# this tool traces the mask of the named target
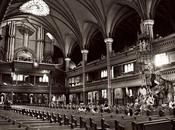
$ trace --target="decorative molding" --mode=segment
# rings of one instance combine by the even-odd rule
[[[145,21],[144,19],[142,23],[145,25],[154,25],[154,20],[152,19],[146,19]]]
[[[80,51],[82,52],[80,53],[84,54],[88,54],[89,51],[85,49]]]
[[[22,51],[28,52],[32,54],[34,60],[35,58],[36,60],[36,56],[33,50],[29,48],[23,47],[19,48],[15,50],[14,58],[17,58],[17,54]]]
[[[112,44],[113,42],[113,38],[105,38],[104,41],[106,44]]]
[[[66,56],[65,61],[68,61],[68,63],[71,59],[67,57]]]

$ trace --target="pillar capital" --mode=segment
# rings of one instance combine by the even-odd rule
[[[65,61],[69,61],[68,62],[71,60],[68,56],[67,58],[66,56]]]
[[[147,20],[142,20],[140,24],[141,33],[143,34],[147,34],[145,35],[149,36],[150,40],[154,39],[153,38],[153,32],[154,20],[152,19],[145,19]]]
[[[66,64],[65,68],[66,72],[69,71],[70,63],[71,59],[68,57],[66,57],[65,60],[65,64]]]
[[[106,44],[107,51],[107,55],[112,52],[112,48],[113,38],[105,38],[104,41]],[[109,55],[109,57],[110,57],[110,56]]]
[[[89,51],[85,49],[84,49],[80,51],[82,52],[80,53],[84,54],[88,54]]]
[[[113,38],[105,38],[104,41],[106,44],[112,44],[113,40]]]
[[[147,20],[143,20],[142,23],[145,25],[154,25],[154,20],[152,19],[145,19]]]

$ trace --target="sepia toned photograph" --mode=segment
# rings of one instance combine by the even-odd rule
[[[175,130],[175,0],[0,0],[0,130]]]

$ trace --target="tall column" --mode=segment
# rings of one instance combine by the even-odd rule
[[[24,34],[24,47],[28,48],[26,47],[28,47],[29,35],[28,31],[26,29],[26,32]]]
[[[38,63],[42,62],[43,58],[43,53],[44,47],[43,43],[44,39],[44,31],[43,27],[38,27],[37,36],[37,53],[36,51],[37,57],[37,62],[40,62]]]
[[[112,102],[112,93],[111,80],[111,76],[112,78],[111,73],[111,64],[110,59],[112,51],[112,47],[113,39],[111,38],[107,38],[105,39],[104,40],[105,44],[106,43],[107,59],[107,81],[108,83],[107,88],[107,92],[108,104],[109,106],[113,105]]]
[[[15,21],[11,21],[11,23],[9,25],[9,35],[8,39],[7,48],[6,60],[10,62],[13,61],[14,56],[14,52],[15,40],[15,36],[16,28]]]
[[[69,83],[68,82],[67,71],[68,73],[70,65],[70,61],[71,59],[67,57],[65,59],[65,67],[66,75],[65,82],[65,86],[68,87]]]
[[[49,108],[51,106],[52,92],[52,85],[51,74],[48,74],[49,80],[48,85],[49,89],[49,93],[48,97],[50,98],[48,98]]]
[[[153,60],[151,48],[152,48],[151,45],[151,41],[152,41],[154,37],[153,30],[154,20],[150,19],[145,19],[147,20],[143,20],[140,25],[141,31],[142,34],[140,36],[142,37],[139,37],[139,51],[138,55],[139,53],[138,61],[141,63],[140,70],[142,72],[141,74],[142,84],[147,86],[149,82],[146,82],[151,73],[152,73],[153,69],[152,70],[151,68],[153,68]],[[150,68],[150,69],[151,70],[146,69],[149,68]]]
[[[69,87],[69,83],[68,80],[69,82],[67,75],[67,71],[68,73],[70,65],[70,61],[71,59],[67,57],[65,59],[65,69],[66,73],[65,80],[65,86],[68,87]],[[69,102],[69,92],[67,90],[65,95],[66,97],[66,104],[70,103]]]
[[[153,30],[154,20],[150,19],[146,19],[148,20],[143,20],[140,25],[142,35],[143,34],[145,34],[149,36],[150,40],[152,40],[154,36],[153,35]]]
[[[2,73],[0,73],[0,83],[4,82],[2,80]]]
[[[33,79],[34,77],[33,84],[35,87],[36,85],[36,76],[34,74],[34,76]]]
[[[13,94],[14,94],[12,90],[11,93],[11,101],[13,105]]]
[[[83,103],[86,104],[86,85],[85,87],[86,79],[85,67],[87,60],[87,58],[88,50],[84,49],[85,50],[81,50],[82,56],[82,69],[83,75],[82,80],[83,78],[82,82],[83,86]]]
[[[66,64],[65,68],[66,72],[69,71],[70,63],[70,61],[71,59],[67,57],[65,59],[65,64]]]

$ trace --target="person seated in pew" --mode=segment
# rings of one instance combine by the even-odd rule
[[[98,108],[95,106],[94,105],[91,109],[91,112],[94,113],[98,113]]]
[[[175,103],[172,101],[170,101],[168,105],[170,109],[173,109],[175,105]]]
[[[76,108],[75,104],[73,104],[72,107],[73,110],[77,109]]]
[[[103,108],[104,113],[105,112],[106,112],[110,113],[111,111],[110,105],[109,107],[106,101]]]
[[[89,112],[90,112],[90,108],[88,104],[86,107],[86,111]]]
[[[114,110],[116,114],[119,114],[119,106],[118,105],[114,105],[113,110],[113,112]]]
[[[139,105],[137,105],[134,112],[134,115],[139,115],[141,112],[141,106]]]
[[[4,109],[6,110],[10,110],[11,108],[11,106],[12,102],[8,100],[7,99],[4,103]]]
[[[84,104],[80,104],[80,107],[78,109],[79,112],[85,112],[86,110],[86,106],[85,108]]]
[[[133,116],[133,110],[130,106],[129,111],[129,115],[132,116]]]
[[[103,106],[102,103],[99,107],[99,110],[102,114],[104,111],[103,110]]]
[[[175,102],[171,101],[170,101],[168,105],[169,109],[172,110],[173,115],[175,116]]]

